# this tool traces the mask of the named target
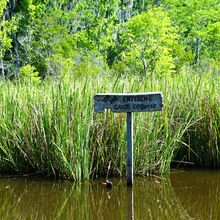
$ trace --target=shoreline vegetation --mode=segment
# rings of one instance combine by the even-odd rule
[[[31,80],[27,81],[0,81],[0,173],[15,173],[21,175],[32,173],[37,173],[44,176],[74,180],[80,180],[109,175],[122,176],[126,175],[126,113],[115,114],[109,111],[102,113],[94,113],[93,106],[93,98],[96,93],[113,92],[125,93],[130,92],[153,92],[162,91],[164,99],[164,107],[161,112],[145,113],[134,113],[134,166],[135,174],[147,175],[155,172],[164,173],[169,171],[171,164],[182,165],[191,163],[195,166],[206,168],[220,168],[220,86],[220,75],[214,72],[195,72],[191,69],[186,69],[181,73],[170,76],[145,78],[137,76],[115,76],[108,75],[83,77],[76,79],[67,74],[55,80],[45,80],[40,83]]]
[[[115,114],[109,111],[100,114],[93,111],[94,94],[101,93],[152,92],[162,92],[164,97],[164,109],[160,112],[134,114],[134,174],[148,175],[156,172],[162,174],[168,172],[171,166],[185,166],[190,165],[207,168],[220,168],[220,79],[220,7],[219,0],[104,0],[44,0],[0,0],[0,173],[14,173],[20,175],[29,175],[34,173],[48,177],[78,180],[107,176],[126,176],[126,113]]]

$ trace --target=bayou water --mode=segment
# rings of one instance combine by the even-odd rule
[[[182,170],[172,171],[165,177],[135,177],[134,187],[126,188],[126,179],[111,179],[113,185],[113,189],[107,189],[104,184],[105,180],[100,178],[98,181],[93,181],[78,183],[59,181],[50,181],[28,178],[0,177],[0,219],[6,220],[15,219],[74,219],[78,220],[97,219],[111,220],[122,219],[138,219],[142,220],[147,219],[203,219],[205,220],[210,219],[214,220],[220,219],[220,171],[206,170],[191,170],[187,171]]]

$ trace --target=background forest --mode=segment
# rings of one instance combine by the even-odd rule
[[[61,178],[77,180],[109,174],[122,176],[126,175],[126,137],[125,114],[114,114],[108,111],[102,114],[96,114],[93,110],[93,98],[96,93],[113,92],[139,92],[162,91],[164,98],[164,109],[160,112],[135,114],[134,120],[135,174],[165,173],[173,166],[185,165],[213,168],[220,168],[220,26],[220,0],[87,0],[0,0],[0,124],[0,173],[37,174]]]
[[[111,70],[116,74],[122,74],[127,73],[141,75],[146,77],[152,74],[163,75],[178,73],[184,65],[190,65],[196,68],[200,67],[207,72],[210,68],[214,71],[219,71],[220,43],[220,4],[218,0],[183,0],[179,1],[175,0],[107,0],[78,0],[73,1],[65,0],[1,0],[0,7],[1,22],[0,27],[0,41],[1,77],[23,77],[27,75],[39,76],[43,78],[49,75],[55,75],[65,72],[67,68],[71,68],[73,75],[104,74]]]

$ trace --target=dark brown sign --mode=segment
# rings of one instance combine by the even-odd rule
[[[94,100],[95,100],[94,107],[94,111],[97,112],[103,112],[105,108],[106,109],[110,109],[113,112],[146,112],[161,111],[163,106],[162,95],[162,93],[158,92],[152,93],[154,92],[150,93],[127,93],[123,94],[117,93],[113,93],[99,94],[95,95]]]

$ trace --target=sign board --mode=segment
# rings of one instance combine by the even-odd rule
[[[97,112],[103,112],[105,108],[106,109],[110,109],[113,112],[146,112],[161,111],[163,106],[162,97],[162,93],[158,92],[150,93],[124,93],[126,94],[121,93],[97,94],[94,98],[95,103],[94,104],[94,111]]]
[[[127,185],[132,187],[133,181],[133,112],[148,112],[161,111],[163,107],[162,92],[152,92],[150,93],[114,93],[98,94],[94,96],[94,112],[102,112],[106,109],[110,109],[113,112],[127,112]]]

